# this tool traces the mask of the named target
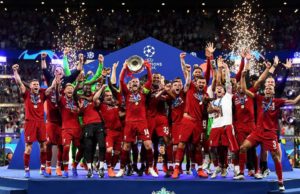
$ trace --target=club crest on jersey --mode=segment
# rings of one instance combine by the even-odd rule
[[[172,108],[174,108],[178,107],[185,102],[183,100],[180,96],[178,97],[174,100],[172,104]]]

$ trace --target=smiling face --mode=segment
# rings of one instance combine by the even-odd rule
[[[89,96],[91,95],[91,85],[87,84],[83,86],[83,89],[84,95]]]
[[[153,73],[152,80],[152,85],[155,86],[159,86],[161,82],[161,78],[160,74],[156,73],[154,75]]]
[[[106,91],[105,90],[103,99],[104,103],[108,104],[112,104],[113,103],[112,92],[110,91]]]
[[[73,94],[74,90],[74,88],[71,84],[67,84],[65,88],[64,93],[67,97],[71,98]]]
[[[195,85],[198,91],[203,91],[204,87],[205,89],[206,84],[206,80],[202,78],[199,78],[196,82],[196,84]]]
[[[138,91],[138,90],[140,86],[140,82],[138,78],[135,78],[131,80],[132,91],[134,92]]]
[[[274,96],[275,93],[274,86],[270,85],[269,85],[265,86],[264,92],[265,96],[265,97],[269,98]]]
[[[30,88],[33,93],[37,94],[39,92],[40,86],[38,81],[36,80],[34,80],[30,82]]]
[[[202,74],[202,70],[199,68],[195,68],[197,69],[194,69],[193,73],[193,77],[196,79],[198,79]]]
[[[225,95],[225,91],[223,86],[219,85],[217,86],[216,87],[215,92],[217,97],[219,98],[224,96]]]
[[[171,87],[172,92],[176,94],[177,96],[179,94],[182,88],[180,82],[175,81],[175,82],[172,83],[172,89]]]

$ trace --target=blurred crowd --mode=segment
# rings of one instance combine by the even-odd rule
[[[119,49],[129,45],[135,42],[151,36],[181,49],[189,51],[195,51],[203,47],[207,41],[217,41],[226,38],[221,36],[222,21],[216,10],[206,11],[199,10],[183,11],[161,10],[159,13],[156,9],[152,11],[132,10],[129,12],[117,10],[113,12],[111,10],[103,11],[89,10],[87,15],[89,18],[86,25],[96,25],[96,32],[94,49],[111,50]],[[58,28],[57,23],[59,20],[59,15],[57,10],[52,11],[48,10],[10,10],[0,12],[0,48],[21,49],[30,49],[53,48],[55,43],[54,37],[52,32],[56,32]],[[267,17],[267,22],[266,26],[269,30],[274,29],[271,34],[271,43],[273,46],[269,49],[280,50],[300,49],[300,28],[298,15],[294,13],[288,14],[280,14],[270,13]],[[226,49],[226,45],[216,44],[217,48]]]

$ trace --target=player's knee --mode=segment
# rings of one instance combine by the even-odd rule
[[[107,149],[106,147],[106,152],[108,153],[112,153],[113,148],[112,147],[108,147]]]
[[[178,148],[183,149],[185,148],[185,143],[181,142],[178,144]]]
[[[246,148],[245,144],[242,144],[240,147],[240,153],[246,153],[247,151],[247,146]]]
[[[152,141],[150,140],[146,140],[145,142],[144,140],[144,145],[146,150],[152,149]]]
[[[123,146],[123,150],[128,151],[129,151],[131,147],[130,148],[130,143],[124,142]]]

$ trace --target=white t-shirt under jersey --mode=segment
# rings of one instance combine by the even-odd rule
[[[212,104],[215,108],[216,106],[221,108],[221,114],[215,113],[214,112],[214,117],[212,125],[212,128],[216,128],[221,127],[232,124],[232,97],[233,95],[228,93],[224,93],[226,94],[221,98],[219,98],[213,101]]]

